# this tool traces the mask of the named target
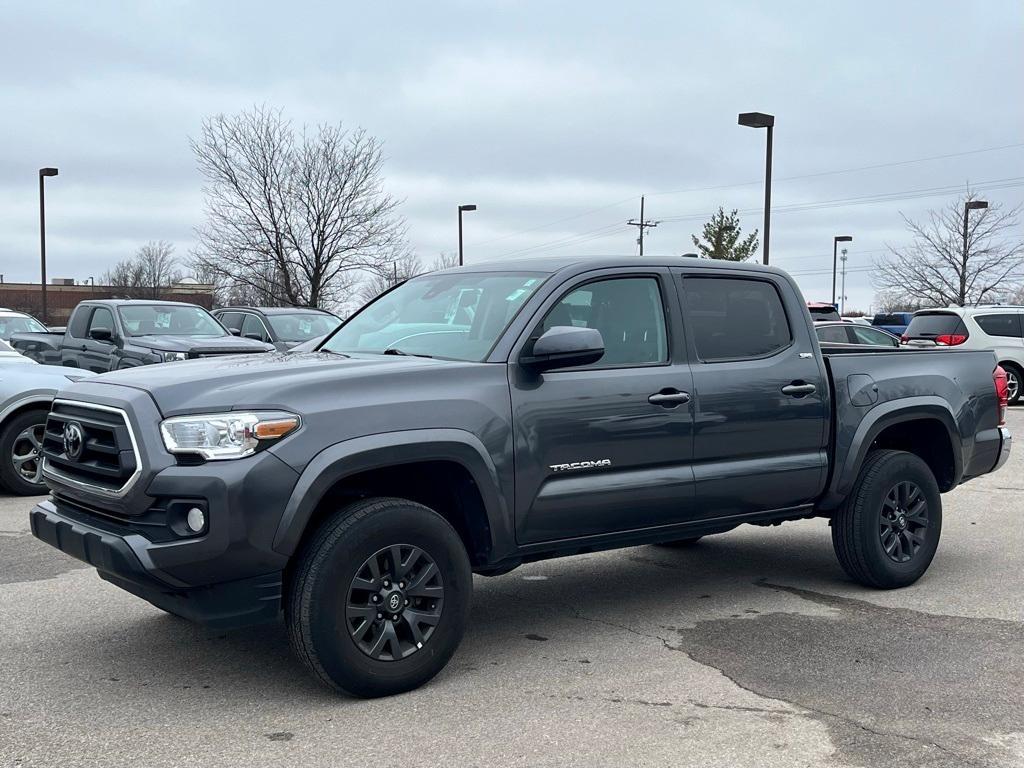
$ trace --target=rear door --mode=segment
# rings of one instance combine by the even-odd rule
[[[572,279],[549,298],[528,335],[517,344],[509,364],[515,451],[515,513],[518,542],[532,543],[673,524],[693,517],[692,416],[688,402],[692,381],[680,337],[678,307],[667,268],[592,273]],[[605,346],[604,358],[591,365],[535,374],[515,363],[542,333],[554,326],[590,327],[601,331]]]
[[[827,424],[830,417],[829,392],[822,361],[817,356],[800,297],[787,281],[761,273],[733,273],[708,275],[708,269],[676,270],[693,379],[694,465],[698,517],[710,518],[792,507],[812,502],[823,488],[827,465]]]
[[[79,354],[81,368],[100,373],[113,369],[114,353],[116,346],[113,339],[117,334],[117,328],[111,309],[105,306],[97,306],[93,308],[87,324],[85,338],[81,340],[81,350]],[[91,338],[91,332],[97,328],[107,329],[112,335],[112,339],[108,341]]]

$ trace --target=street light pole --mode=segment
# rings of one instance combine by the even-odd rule
[[[968,218],[970,210],[986,209],[989,205],[988,201],[974,200],[966,200],[964,206],[963,237],[962,262],[962,267],[960,273],[960,285],[959,298],[961,302],[966,302],[966,279],[968,263]]]
[[[738,124],[747,127],[767,129],[766,148],[765,191],[763,237],[763,264],[769,265],[770,223],[771,188],[772,157],[774,116],[765,113],[754,112],[738,114]]]
[[[45,234],[45,211],[44,178],[58,175],[58,168],[47,167],[39,169],[39,193],[40,215],[40,237],[41,259],[41,314],[43,323],[47,324],[48,320],[46,286],[46,257]]]
[[[840,293],[840,315],[845,314],[845,302],[846,298],[845,289],[847,255],[847,248],[842,248],[840,259],[842,263],[841,292]]]
[[[477,210],[477,206],[473,204],[458,205],[458,248],[459,266],[463,266],[463,212],[468,211],[473,211]]]
[[[838,242],[852,242],[852,236],[846,235],[842,236],[834,236],[833,259],[832,282],[832,304],[836,305],[836,286],[837,264],[837,246]]]

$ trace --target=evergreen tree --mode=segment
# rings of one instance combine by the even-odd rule
[[[700,257],[733,261],[744,261],[754,255],[759,245],[757,229],[741,241],[742,233],[737,210],[733,209],[730,214],[726,215],[720,206],[718,211],[703,227],[703,242],[696,236],[692,236],[693,243],[697,247]]]

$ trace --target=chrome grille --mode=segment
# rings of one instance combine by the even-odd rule
[[[60,399],[54,401],[46,425],[42,448],[44,458],[44,475],[57,481],[104,495],[119,496],[126,492],[139,474],[139,457],[136,442],[126,415],[120,408]],[[70,424],[72,432],[76,426],[81,434],[81,448],[77,456],[68,455],[64,438]]]

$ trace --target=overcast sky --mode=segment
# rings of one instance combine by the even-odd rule
[[[847,305],[866,310],[873,299],[869,265],[891,244],[906,241],[900,211],[916,218],[951,199],[969,182],[990,200],[1016,206],[1024,197],[1024,4],[1019,0],[964,2],[592,2],[268,3],[244,2],[81,3],[0,2],[0,269],[6,281],[38,281],[38,167],[59,166],[60,176],[47,182],[49,276],[94,277],[150,239],[170,240],[185,257],[202,214],[201,182],[187,143],[204,116],[264,104],[280,107],[297,123],[339,122],[365,128],[386,142],[386,186],[401,199],[412,242],[424,261],[456,248],[456,205],[475,202],[480,210],[466,215],[467,263],[514,253],[634,254],[636,230],[625,225],[646,193],[648,218],[665,220],[648,235],[646,252],[676,255],[693,250],[689,237],[719,205],[739,209],[746,229],[761,227],[764,132],[736,126],[738,111],[766,111],[776,115],[771,261],[794,272],[810,300],[830,298],[832,235],[851,234]],[[849,200],[891,194],[902,199],[853,204]]]

